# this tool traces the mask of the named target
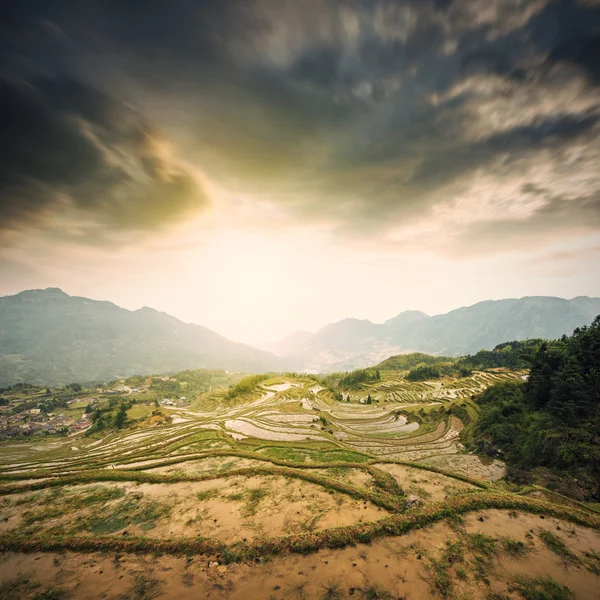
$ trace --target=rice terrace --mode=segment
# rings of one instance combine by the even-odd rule
[[[475,399],[492,384],[522,385],[528,370],[507,367],[467,370],[457,362],[417,354],[393,357],[374,368],[324,376],[285,374],[249,375],[219,371],[185,371],[171,376],[135,377],[92,389],[75,386],[63,391],[19,385],[3,393],[12,405],[37,406],[51,393],[71,394],[53,413],[67,417],[88,415],[87,429],[59,435],[11,437],[2,442],[0,500],[1,598],[153,598],[163,596],[187,598],[467,598],[596,598],[600,587],[600,513],[596,506],[539,486],[508,483],[502,458],[473,453],[473,430],[480,408]]]

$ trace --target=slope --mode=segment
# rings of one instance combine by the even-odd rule
[[[167,314],[148,308],[132,311],[121,308],[111,303],[70,296],[55,287],[44,290],[29,290],[13,296],[0,298],[0,385],[6,385],[25,380],[34,383],[63,384],[73,381],[96,381],[109,380],[134,374],[182,370],[187,368],[218,367],[234,370],[252,371],[273,368],[275,361],[273,355],[242,344],[235,343],[204,327],[185,323]]]

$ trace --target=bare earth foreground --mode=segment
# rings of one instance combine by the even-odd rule
[[[341,402],[309,378],[285,377],[263,382],[245,396],[227,403],[223,396],[203,395],[186,408],[170,408],[171,423],[149,421],[103,437],[77,436],[37,442],[10,442],[0,448],[0,600],[192,598],[263,599],[338,599],[455,598],[559,600],[569,598],[600,599],[600,514],[591,507],[539,488],[514,488],[504,482],[504,463],[467,454],[460,439],[467,420],[477,409],[470,397],[494,381],[519,377],[519,373],[480,373],[450,382],[409,384],[393,373],[353,394],[353,402]]]

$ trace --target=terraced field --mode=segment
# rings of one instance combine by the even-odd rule
[[[7,443],[1,448],[0,505],[0,546],[5,560],[0,565],[0,598],[34,597],[38,590],[59,588],[65,597],[151,598],[170,589],[169,576],[158,577],[158,568],[178,571],[178,595],[185,597],[244,598],[244,590],[257,589],[257,598],[344,597],[365,592],[364,598],[390,598],[424,589],[441,597],[454,597],[465,581],[457,570],[452,571],[442,589],[437,568],[441,547],[420,550],[431,528],[448,521],[467,554],[480,555],[460,516],[497,508],[496,520],[532,519],[531,514],[555,519],[587,541],[594,554],[600,550],[599,515],[581,504],[508,492],[500,480],[505,472],[502,463],[467,454],[460,438],[465,418],[476,418],[477,408],[470,398],[493,382],[520,378],[519,372],[478,372],[468,378],[410,383],[394,372],[351,393],[351,401],[337,401],[334,392],[305,377],[278,377],[258,383],[253,389],[233,397],[226,389],[200,395],[186,408],[164,407],[171,421],[157,425],[149,418],[128,429],[96,437],[74,436],[41,442]],[[474,596],[485,598],[495,589],[492,579],[512,593],[503,577],[492,578],[492,554],[477,575],[476,561],[464,567],[465,577],[478,585]],[[342,556],[364,575],[350,586],[340,584],[340,595],[324,595],[339,574],[324,567],[339,562]],[[94,580],[116,568],[124,582],[105,586],[104,597],[82,582],[83,570]],[[584,581],[599,576],[600,561],[573,550]],[[32,579],[32,560],[46,565],[49,552],[57,568],[34,571],[40,586],[30,589],[15,577],[20,573]],[[408,584],[399,566],[410,564],[415,556],[426,584]],[[283,572],[292,564],[295,576],[274,584],[268,567]],[[398,542],[403,535],[427,528],[409,547]],[[499,561],[508,542],[496,535],[492,541]],[[326,557],[317,566],[302,556],[315,551]],[[380,565],[375,569],[367,565],[371,551]],[[374,584],[375,572],[383,583]],[[124,569],[126,561],[136,567]]]

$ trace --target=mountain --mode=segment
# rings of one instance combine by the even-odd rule
[[[413,324],[424,320],[430,318],[426,313],[416,310],[407,310],[400,313],[396,316],[387,320],[382,324],[389,329],[400,329]]]
[[[474,353],[482,349],[492,349],[498,344],[506,341],[536,338],[554,339],[573,332],[574,328],[590,323],[600,312],[600,298],[579,297],[569,300],[553,297],[536,296],[483,302],[431,317],[420,311],[405,311],[381,324],[353,319],[347,319],[328,325],[311,336],[304,334],[301,347],[272,345],[283,359],[289,369],[317,371],[348,370],[374,364],[394,354],[419,351],[438,355],[457,356]]]
[[[576,327],[589,324],[600,311],[600,298],[577,298],[570,300],[553,297],[534,296],[517,299],[508,299],[493,301],[483,301],[469,307],[460,308],[416,323],[391,334],[389,338],[391,343],[407,348],[431,353],[455,356],[474,353],[482,349],[491,349],[496,345],[505,341],[535,338],[555,339],[565,334],[570,335]]]
[[[357,357],[360,357],[361,366],[381,361],[395,351],[382,337],[386,330],[383,325],[366,320],[348,318],[326,326],[314,334],[307,332],[297,332],[265,347],[281,357],[286,367],[291,370],[319,372],[337,370],[349,370],[355,368]]]
[[[600,312],[600,298],[579,297],[568,300],[552,297],[529,297],[482,302],[432,317],[420,311],[405,311],[381,324],[350,318],[328,325],[315,333],[301,331],[268,346],[269,352],[231,341],[204,327],[185,323],[167,314],[147,307],[132,312],[110,303],[70,296],[55,287],[44,290],[31,290],[0,299],[0,387],[22,381],[53,385],[74,382],[108,381],[135,374],[161,373],[192,368],[219,368],[252,372],[283,370],[323,372],[352,369],[378,363],[392,355],[418,351],[439,355],[456,356],[493,348],[501,342],[534,338],[557,338],[591,322]]]
[[[134,311],[123,309],[112,303],[70,296],[56,287],[43,290],[29,290],[16,295],[0,298],[0,387],[22,381],[33,383],[55,385],[73,382],[107,381],[135,374],[161,373],[192,368],[215,368],[259,372],[275,368],[278,360],[271,354],[243,344],[233,342],[204,327],[185,323],[167,314],[147,307]]]

